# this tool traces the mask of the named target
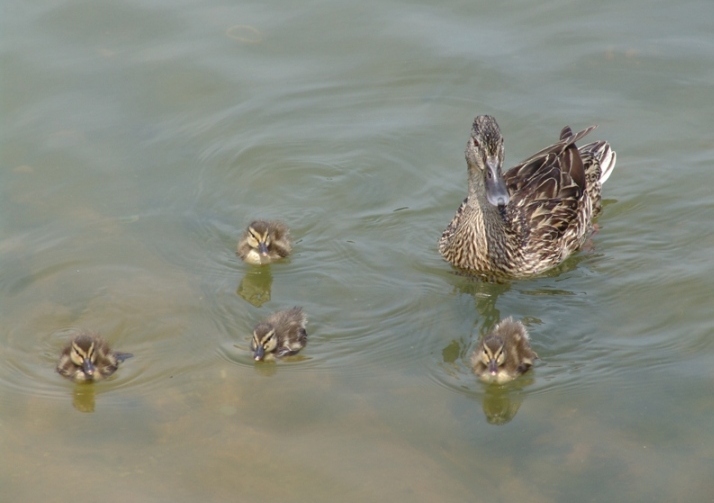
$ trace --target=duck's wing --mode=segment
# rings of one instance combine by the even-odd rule
[[[574,134],[568,125],[562,129],[559,141],[537,152],[509,170],[504,176],[511,195],[525,189],[535,195],[542,191],[544,197],[552,197],[547,194],[556,195],[559,184],[559,179],[562,172],[568,173],[575,183],[584,190],[585,184],[585,174],[582,160],[575,144],[597,127],[592,126]]]
[[[508,171],[504,176],[512,199],[509,203],[509,210],[517,214],[519,219],[527,224],[531,238],[538,237],[544,240],[550,240],[559,238],[573,222],[577,221],[579,205],[586,187],[586,175],[582,159],[575,143],[593,130],[595,125],[574,134],[567,125],[561,132],[560,141],[538,152]]]
[[[123,362],[125,360],[134,356],[132,353],[120,352],[113,352],[114,356],[119,363]]]

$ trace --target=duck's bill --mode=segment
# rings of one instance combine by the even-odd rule
[[[487,172],[485,175],[485,185],[486,195],[489,203],[495,206],[504,206],[508,204],[510,197],[505,180],[502,175],[499,167],[497,163],[487,162],[486,168]]]

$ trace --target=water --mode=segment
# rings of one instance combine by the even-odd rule
[[[3,7],[1,48],[0,329],[0,488],[6,501],[441,501],[712,501],[714,347],[710,305],[713,282],[711,91],[714,45],[710,27],[714,6],[705,0],[685,2],[464,4],[456,2],[274,2],[235,4],[228,2],[9,2]],[[472,119],[481,112],[496,115],[505,136],[508,167],[553,141],[566,123],[576,129],[599,124],[591,139],[608,139],[618,154],[618,165],[604,188],[605,208],[591,246],[545,277],[494,286],[455,275],[435,249],[440,234],[467,192],[463,151]],[[477,383],[467,364],[477,336],[509,314],[527,323],[540,359],[531,375],[503,388]],[[56,375],[54,365],[69,332],[77,326],[99,330],[116,350],[134,353],[110,381],[77,387]],[[298,304],[309,314],[309,345],[296,360],[255,366],[248,353],[250,328],[270,312]],[[235,242],[255,216],[285,219],[297,241],[291,260],[259,271],[236,260]]]

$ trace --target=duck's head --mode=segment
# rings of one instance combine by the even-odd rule
[[[275,330],[275,328],[272,324],[263,322],[256,326],[253,332],[253,337],[251,343],[251,348],[254,360],[258,361],[262,361],[277,348],[278,340]]]
[[[491,334],[486,337],[483,341],[482,347],[479,356],[480,360],[486,367],[490,376],[496,377],[499,373],[499,369],[505,365],[506,359],[505,342],[499,335]]]
[[[82,369],[83,373],[89,378],[93,378],[96,371],[96,365],[97,357],[96,344],[94,338],[87,336],[81,336],[73,340],[70,349],[70,358],[73,364]]]
[[[268,255],[268,250],[271,244],[272,238],[269,223],[261,220],[259,220],[251,223],[248,227],[247,243],[261,255]]]
[[[508,204],[510,197],[502,172],[502,167],[504,159],[504,141],[495,118],[488,115],[480,115],[475,118],[467,145],[465,155],[468,167],[471,187],[483,186],[487,200],[492,206],[503,207]]]

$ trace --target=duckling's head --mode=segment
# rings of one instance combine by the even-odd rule
[[[87,335],[81,335],[72,341],[69,355],[72,362],[74,364],[81,369],[87,377],[92,379],[97,369],[95,364],[97,359],[96,342],[94,338]]]
[[[267,256],[269,247],[270,247],[272,240],[269,223],[265,221],[259,220],[253,222],[248,226],[247,233],[247,242],[252,249],[257,250],[260,255]]]
[[[469,174],[469,182],[471,190],[478,192],[477,187],[484,187],[487,200],[493,206],[502,207],[509,203],[510,197],[502,172],[502,167],[504,159],[504,141],[495,118],[488,115],[482,115],[475,118],[467,145],[465,153]]]
[[[278,338],[274,326],[270,323],[263,322],[257,325],[254,330],[251,345],[254,360],[258,361],[262,361],[276,349],[278,344]]]
[[[505,366],[506,360],[505,342],[503,338],[495,334],[490,334],[484,338],[479,358],[488,370],[488,374],[493,377],[497,377],[499,373],[499,369]]]

